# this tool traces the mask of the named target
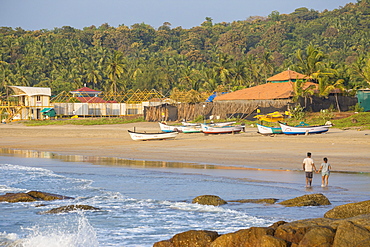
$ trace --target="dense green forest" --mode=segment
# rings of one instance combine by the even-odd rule
[[[115,92],[123,92],[130,89],[155,89],[169,96],[173,90],[194,90],[199,91],[236,90],[265,83],[267,78],[288,68],[313,77],[320,85],[322,94],[328,88],[356,89],[369,86],[370,78],[370,0],[359,0],[332,11],[321,12],[300,7],[288,15],[273,11],[268,17],[252,16],[246,20],[229,23],[213,23],[209,16],[198,26],[188,29],[178,27],[172,28],[170,23],[166,22],[157,29],[143,23],[135,24],[130,27],[123,25],[112,27],[107,24],[86,27],[81,30],[66,26],[49,30],[40,30],[30,31],[19,28],[0,27],[0,96],[6,95],[6,85],[50,87],[54,96],[63,91],[71,91],[85,85],[94,89]],[[345,90],[352,93],[356,90]]]

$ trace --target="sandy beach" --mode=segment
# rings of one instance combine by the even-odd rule
[[[370,172],[369,150],[370,146],[370,131],[344,130],[332,128],[325,134],[302,136],[290,136],[286,135],[264,136],[258,134],[256,128],[248,127],[245,132],[239,134],[205,135],[201,133],[191,134],[180,133],[176,139],[160,141],[132,141],[127,131],[136,128],[137,131],[155,132],[159,131],[158,123],[143,122],[130,124],[90,126],[67,125],[57,126],[42,126],[30,127],[17,123],[4,124],[0,126],[1,132],[0,147],[5,148],[25,150],[46,151],[64,154],[109,157],[116,157],[128,159],[160,161],[193,162],[191,163],[213,164],[261,169],[296,170],[302,169],[302,161],[305,156],[306,152],[311,152],[318,168],[324,157],[328,157],[330,163],[335,171]]]

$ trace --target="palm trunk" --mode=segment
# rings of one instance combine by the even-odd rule
[[[338,112],[341,112],[338,99],[338,95],[339,94],[335,93],[335,96],[337,107]]]

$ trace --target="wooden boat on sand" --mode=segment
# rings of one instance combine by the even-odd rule
[[[266,126],[259,124],[257,124],[258,133],[266,135],[273,134],[281,134],[283,133],[281,127],[272,127]]]
[[[301,126],[290,126],[279,122],[281,129],[284,134],[296,134],[294,135],[301,134],[315,134],[327,132],[332,125],[327,125],[309,126],[305,125]]]
[[[208,134],[219,134],[232,133],[236,133],[241,132],[244,128],[244,126],[243,125],[227,126],[214,126],[206,124],[202,124],[201,126],[202,130],[203,133]]]
[[[164,123],[160,122],[159,121],[159,125],[162,132],[174,132],[191,133],[199,133],[202,131],[200,125],[198,126],[193,125],[185,126],[168,125]]]
[[[128,130],[129,133],[132,140],[137,141],[155,140],[159,140],[174,139],[178,134],[178,132],[165,132],[155,133],[137,132]]]

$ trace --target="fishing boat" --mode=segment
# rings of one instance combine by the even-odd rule
[[[129,133],[132,140],[137,141],[155,140],[159,140],[174,139],[178,134],[178,132],[165,132],[155,133],[137,132],[128,130]]]
[[[272,127],[266,126],[259,124],[257,124],[258,132],[258,133],[266,135],[273,134],[279,134],[283,133],[281,127]]]
[[[305,125],[297,126],[290,126],[279,122],[281,129],[284,134],[308,134],[315,134],[327,132],[332,125],[331,124],[327,125],[310,126]]]
[[[188,126],[184,126],[168,125],[164,123],[160,122],[159,121],[159,125],[162,132],[167,132],[167,133],[176,131],[174,132],[191,133],[199,133],[202,131],[200,125],[196,126],[194,125]]]
[[[208,125],[221,127],[224,126],[228,126],[232,125],[236,123],[235,121],[230,121],[232,122],[218,122],[202,123],[204,124],[208,124]],[[182,122],[182,125],[185,126],[199,126],[200,128],[201,124],[199,123],[194,123]]]
[[[241,132],[244,128],[244,126],[242,125],[238,125],[232,126],[234,125],[224,126],[214,126],[206,124],[201,124],[202,132],[206,134],[219,134],[232,133],[236,133]]]
[[[219,127],[230,126],[236,123],[237,122],[234,121],[230,122],[215,122],[217,123],[212,122],[208,125]]]
[[[198,123],[193,123],[185,122],[180,123],[184,126],[200,126],[200,124]]]

